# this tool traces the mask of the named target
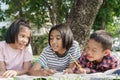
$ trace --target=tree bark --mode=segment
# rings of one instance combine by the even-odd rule
[[[90,32],[95,19],[101,5],[102,5],[103,1],[104,0],[75,0],[74,3],[73,7],[72,8],[69,16],[66,22],[67,23],[69,24],[73,32],[75,40],[77,40],[79,43],[82,50],[83,50],[89,37]]]
[[[45,2],[48,8],[49,12],[49,14],[52,25],[56,25],[58,23],[57,20],[57,13],[56,15],[57,11],[57,6],[56,8],[57,4],[57,0],[52,0],[52,5],[53,3],[52,9],[51,6],[49,4],[48,0],[45,0]]]

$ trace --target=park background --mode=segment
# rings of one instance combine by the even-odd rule
[[[94,31],[102,29],[105,30],[111,34],[113,38],[113,44],[112,51],[119,52],[120,52],[120,0],[0,0],[0,41],[4,40],[5,34],[7,29],[13,21],[14,21],[19,18],[23,18],[28,19],[32,28],[32,38],[31,43],[34,56],[35,55],[39,55],[44,47],[47,45],[48,41],[48,33],[50,28],[54,25],[62,23],[67,23],[71,28],[73,32],[75,40],[76,40],[79,42],[81,50],[84,50],[86,41],[89,39],[89,35]]]

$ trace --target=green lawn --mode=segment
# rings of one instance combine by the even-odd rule
[[[39,55],[34,55],[33,58],[32,63],[34,63],[39,57]]]

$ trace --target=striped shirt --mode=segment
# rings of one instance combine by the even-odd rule
[[[42,65],[43,68],[48,67],[50,69],[54,69],[61,72],[62,71],[66,69],[68,67],[69,63],[72,63],[73,61],[69,55],[70,54],[77,60],[80,56],[80,49],[79,45],[77,41],[73,41],[73,43],[71,47],[67,52],[67,55],[63,57],[58,57],[55,53],[51,48],[49,45],[43,49],[43,50],[38,60],[37,61],[38,63]]]

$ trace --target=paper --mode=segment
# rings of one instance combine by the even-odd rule
[[[101,72],[89,74],[63,74],[63,72],[59,72],[54,74],[55,75],[44,77],[46,76],[32,76],[26,75],[16,76],[16,80],[111,80],[116,79],[116,78],[120,80],[120,76],[115,74],[111,74],[114,72],[118,70],[120,70],[118,67],[117,69],[113,69],[106,71],[103,73]],[[14,78],[0,78],[0,80],[14,80]]]

